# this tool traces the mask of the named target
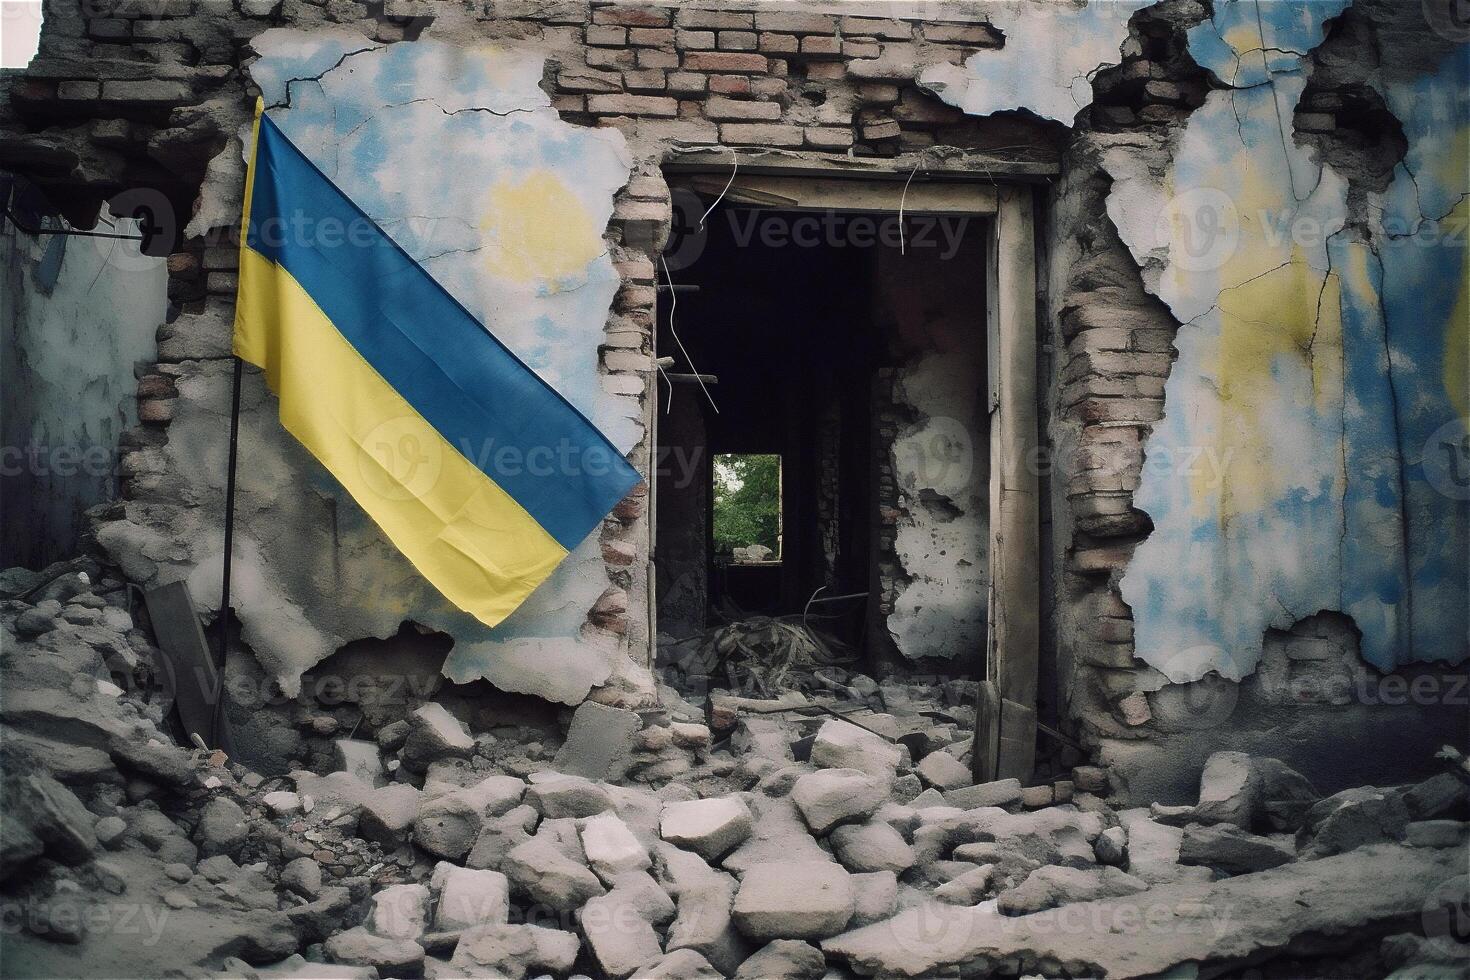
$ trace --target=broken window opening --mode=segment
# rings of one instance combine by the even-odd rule
[[[781,564],[782,556],[781,457],[776,454],[721,454],[714,457],[712,472],[712,531],[716,560],[743,565]]]

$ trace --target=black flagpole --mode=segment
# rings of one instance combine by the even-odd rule
[[[214,747],[221,748],[224,742],[223,705],[225,694],[225,671],[228,647],[234,512],[238,448],[238,438],[243,361],[236,355],[233,360],[232,396],[228,448],[228,463],[225,496],[224,539],[222,563],[222,586],[218,618],[219,650],[216,666],[216,692],[214,714]]]

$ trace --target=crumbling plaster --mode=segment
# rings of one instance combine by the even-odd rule
[[[0,475],[3,479],[6,518],[3,545],[6,565],[42,565],[74,555],[89,527],[83,512],[116,496],[118,447],[122,434],[137,423],[136,368],[153,358],[155,328],[164,315],[167,276],[163,259],[140,253],[137,221],[104,215],[113,225],[107,232],[127,238],[71,237],[57,233],[34,236],[21,231],[9,219],[0,219],[0,268],[6,271],[0,294],[0,323],[5,404]],[[55,233],[72,229],[65,219],[46,217],[46,228]]]

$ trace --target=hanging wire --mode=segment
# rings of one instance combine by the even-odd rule
[[[732,185],[734,180],[738,173],[738,152],[731,146],[730,151],[732,155],[732,170],[727,183],[716,199],[703,214],[699,220],[699,228],[703,230],[706,218],[717,207]]]
[[[671,303],[669,313],[669,330],[689,365],[691,371],[714,411],[719,415],[719,410],[700,374],[677,332],[675,325],[675,315],[677,307],[677,291],[674,287],[664,256],[660,254],[660,262],[671,297]],[[664,377],[670,388],[669,406],[671,404],[673,386],[665,372]]]
[[[921,153],[902,190],[898,215],[900,246],[901,255],[905,254],[906,237],[904,233],[904,212],[907,192],[911,183],[918,171],[922,163],[922,153]]]

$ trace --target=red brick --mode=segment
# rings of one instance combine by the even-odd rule
[[[716,45],[716,36],[713,31],[679,30],[676,36],[676,44],[679,49],[702,50],[713,50]]]
[[[708,77],[702,74],[686,72],[670,72],[667,77],[667,87],[670,92],[683,95],[705,93],[708,89]]]
[[[708,87],[712,93],[745,95],[751,92],[751,79],[745,76],[729,75],[715,75],[709,77]]]
[[[803,130],[799,126],[758,123],[754,124],[740,123],[723,123],[719,128],[722,142],[739,145],[753,145],[794,147],[803,145]]]
[[[795,35],[771,33],[761,33],[759,37],[758,47],[762,51],[779,54],[787,54],[796,53],[799,49],[799,40]]]
[[[782,112],[780,104],[772,102],[757,102],[733,99],[726,97],[716,96],[709,99],[705,110],[706,118],[717,121],[775,121],[780,119]]]
[[[878,42],[869,40],[844,40],[841,45],[843,56],[851,58],[875,58],[881,56],[881,46]]]
[[[674,117],[677,113],[677,100],[668,97],[644,95],[591,95],[588,100],[589,111],[600,114],[617,114]]]
[[[628,32],[628,43],[634,46],[653,47],[672,47],[674,40],[674,30],[665,28],[631,28]]]
[[[557,75],[557,86],[561,91],[571,93],[614,93],[622,90],[622,78],[618,73],[601,71],[593,69],[564,69]]]
[[[835,81],[843,79],[847,73],[847,67],[844,63],[837,61],[811,63],[807,68],[806,74],[809,79]]]
[[[852,146],[854,139],[851,128],[829,127],[807,127],[804,132],[807,145],[822,149],[845,149]]]
[[[614,24],[633,27],[666,27],[670,24],[672,11],[664,8],[646,7],[637,7],[619,4],[594,8],[592,19],[594,24]]]
[[[999,46],[1002,42],[1000,35],[987,24],[926,23],[921,27],[925,40],[985,46]]]
[[[891,19],[845,16],[840,19],[840,28],[843,36],[874,36],[885,39],[908,39],[912,37],[912,25],[904,21]]]
[[[625,71],[623,75],[624,84],[629,92],[663,92],[666,88],[666,75],[664,70],[653,70]]]
[[[712,29],[750,29],[753,24],[753,15],[749,13],[726,11],[705,10],[685,7],[678,10],[676,22],[680,27]]]
[[[607,49],[589,48],[585,53],[587,64],[592,67],[603,68],[632,68],[636,63],[635,52],[624,48],[616,49]]]
[[[777,77],[759,77],[751,80],[750,90],[752,94],[764,96],[779,96],[786,92],[788,84],[785,79]]]
[[[685,55],[684,66],[688,70],[741,73],[764,73],[770,70],[770,61],[763,55],[739,52],[692,52]]]
[[[754,51],[757,46],[757,36],[754,32],[744,31],[719,31],[718,36],[718,46],[721,50],[744,51]]]
[[[805,34],[835,33],[836,28],[836,19],[826,15],[794,12],[769,11],[756,13],[755,25],[759,29]]]
[[[621,47],[627,42],[627,29],[621,26],[599,25],[588,25],[585,31],[585,39],[587,44],[591,46]]]
[[[842,51],[842,42],[836,37],[817,35],[802,37],[800,48],[802,54],[813,55],[840,55]]]
[[[677,68],[679,64],[679,58],[676,52],[669,50],[657,48],[642,48],[637,51],[637,63],[642,68],[653,68],[666,69]]]

